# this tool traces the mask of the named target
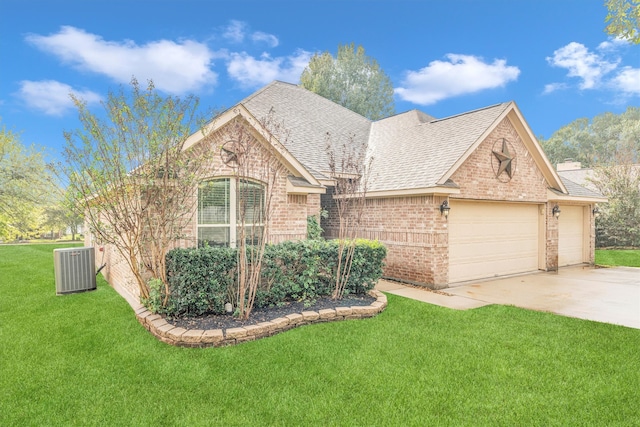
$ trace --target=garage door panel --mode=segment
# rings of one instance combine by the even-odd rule
[[[452,283],[469,280],[533,271],[538,269],[539,244],[538,207],[534,205],[472,202],[473,203],[452,202],[449,220],[449,238],[450,258],[449,279]]]
[[[584,208],[581,206],[560,206],[561,212],[559,219],[558,260],[559,266],[563,266],[579,264],[584,261]]]

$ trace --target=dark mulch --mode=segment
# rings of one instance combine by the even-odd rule
[[[368,295],[348,295],[339,300],[334,300],[329,297],[318,298],[315,304],[307,306],[302,302],[289,302],[277,307],[253,308],[249,320],[240,320],[231,315],[206,315],[195,317],[166,318],[167,322],[177,327],[181,327],[187,329],[200,329],[204,330],[215,329],[225,329],[242,327],[268,321],[291,314],[300,313],[304,311],[318,311],[324,309],[333,309],[337,307],[362,306],[370,305],[377,299]]]

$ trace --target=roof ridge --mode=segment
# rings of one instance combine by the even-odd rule
[[[499,103],[492,105],[476,109],[461,113],[446,117],[440,119],[436,119],[428,123],[434,123],[443,121],[451,119],[470,114],[473,114],[482,111],[494,108],[501,106],[506,106],[512,103],[514,101],[509,101],[507,102]]]

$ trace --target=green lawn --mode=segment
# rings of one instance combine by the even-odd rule
[[[640,267],[640,250],[619,250],[610,249],[606,250],[596,250],[595,255],[595,262],[597,265],[614,266],[619,266]]]
[[[368,426],[445,425],[559,425],[640,425],[640,330],[501,306],[491,306],[469,311],[455,311],[389,295],[389,307],[376,318],[306,326],[269,338],[232,347],[201,349],[174,348],[156,340],[136,322],[132,310],[117,293],[100,280],[96,291],[56,297],[53,270],[53,245],[0,246],[0,426],[71,425],[139,426],[146,425],[319,426],[342,425]]]

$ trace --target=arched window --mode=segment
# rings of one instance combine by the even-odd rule
[[[263,185],[252,181],[243,180],[237,181],[228,177],[204,182],[200,185],[198,193],[198,245],[202,247],[205,243],[211,246],[235,246],[242,233],[243,224],[246,244],[258,244],[262,235],[264,223],[264,210],[265,190]]]

